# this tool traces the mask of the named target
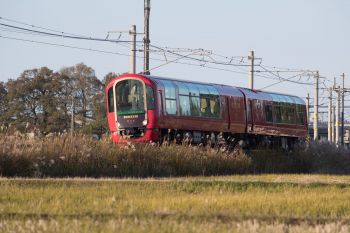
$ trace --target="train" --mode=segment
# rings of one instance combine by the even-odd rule
[[[259,145],[275,145],[283,147],[290,147],[294,144],[305,139],[307,135],[308,126],[305,103],[302,98],[296,96],[256,90],[226,85],[200,82],[138,74],[124,74],[114,78],[106,86],[106,98],[108,126],[113,141],[117,143],[134,142],[161,142],[175,140],[180,142],[185,140],[197,144],[218,143],[219,141],[247,147],[253,147]]]

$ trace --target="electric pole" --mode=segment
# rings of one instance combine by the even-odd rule
[[[250,74],[249,87],[252,91],[254,88],[254,51],[250,51],[250,56],[249,54],[248,58],[251,62],[250,69]]]
[[[129,73],[134,74],[136,73],[136,25],[132,25],[130,28],[129,33],[131,41],[130,54],[130,62]]]
[[[306,102],[306,107],[307,123],[307,133],[309,137],[309,124],[310,116],[309,118],[310,106],[310,98],[309,93],[307,93]]]
[[[336,109],[334,105],[332,108],[332,142],[335,143],[335,119]]]
[[[150,8],[150,0],[144,0],[144,34],[145,32],[144,41],[144,73],[146,74],[150,74],[149,69],[149,46],[150,42],[149,35],[149,26]]]
[[[342,93],[341,91],[342,97],[342,106],[341,110],[342,108],[341,115],[341,145],[343,148],[344,144],[344,104],[345,88],[345,75],[343,72],[342,77]]]
[[[331,144],[332,142],[332,87],[330,87],[329,90],[329,98],[328,115],[328,140]]]
[[[338,147],[339,145],[339,123],[340,107],[340,94],[341,94],[340,90],[340,86],[338,86],[338,88],[336,90],[337,94],[336,109],[336,129],[335,142]]]
[[[318,104],[319,86],[319,73],[317,70],[315,77],[315,81],[314,98],[314,117],[313,121],[314,135],[314,141],[318,140]]]
[[[337,143],[336,140],[336,106],[333,106],[332,119],[332,141],[335,145]],[[335,91],[336,91],[336,77],[334,77],[334,81],[332,90]],[[337,98],[335,98],[336,100],[337,102]]]

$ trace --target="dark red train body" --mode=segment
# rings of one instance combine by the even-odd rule
[[[165,136],[170,137],[190,138],[192,142],[199,143],[209,137],[215,139],[219,135],[224,138],[233,138],[250,142],[267,141],[273,141],[285,139],[291,141],[307,137],[307,126],[306,107],[304,102],[300,97],[259,91],[253,91],[248,89],[217,84],[210,84],[134,74],[125,74],[112,80],[106,87],[108,123],[113,140],[118,143],[131,141],[136,142],[159,141]]]

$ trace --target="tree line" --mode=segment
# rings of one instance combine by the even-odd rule
[[[92,133],[100,135],[106,132],[107,127],[106,114],[106,107],[104,87],[116,74],[111,72],[106,75],[101,82],[96,76],[94,69],[82,63],[73,66],[63,68],[56,72],[46,67],[25,70],[17,79],[10,79],[6,82],[0,82],[0,132],[11,133],[18,131],[22,133],[34,132],[46,135],[52,133],[64,133],[70,131],[73,123],[74,132],[87,133]]]

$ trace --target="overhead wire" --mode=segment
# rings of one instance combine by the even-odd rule
[[[167,53],[169,57],[181,57],[184,59],[199,62],[200,64],[176,61],[171,63],[202,67],[246,75],[247,71],[239,67],[247,67],[252,65],[246,62],[247,56],[235,56],[231,57],[211,52],[211,55],[226,59],[227,61],[218,61],[209,56],[210,60],[201,58],[186,56],[170,50],[177,50],[181,52],[188,51],[192,51],[194,50],[183,48],[178,48],[162,47],[151,44],[150,46],[157,49],[160,52]],[[38,26],[11,19],[0,17],[0,20],[4,20],[10,22],[44,30],[51,32],[42,31],[25,28],[3,23],[0,23],[2,31],[4,31],[12,29],[12,32],[34,35],[43,35],[64,38],[96,41],[109,42],[113,42],[119,45],[126,47],[125,43],[131,44],[131,41],[125,40],[113,40],[105,38],[106,39],[92,37],[79,35],[74,33],[69,33],[45,27]],[[313,85],[309,83],[292,80],[294,78],[303,74],[312,72],[314,71],[307,70],[283,68],[258,64],[257,67],[261,67],[263,70],[255,70],[255,76],[273,80],[280,80],[277,82],[260,89],[262,90],[285,81],[305,85]],[[96,49],[86,48],[75,46],[31,40],[23,39],[12,37],[1,36],[2,38],[25,41],[35,43],[78,49],[89,51],[126,56],[131,56],[128,54]],[[280,72],[302,72],[302,73],[288,78],[284,78],[279,75]],[[237,71],[229,69],[212,67],[207,64],[229,66],[233,66],[242,71]],[[151,58],[151,60],[168,62],[167,59],[161,59]],[[263,75],[260,73],[267,73],[271,75]],[[267,68],[276,69],[273,71],[267,69]],[[143,41],[138,41],[137,46],[141,46],[138,43]],[[156,54],[157,50],[153,50],[154,54]],[[239,62],[237,64],[231,62],[233,61]],[[144,56],[136,56],[142,58]],[[190,55],[196,55],[195,53]]]

